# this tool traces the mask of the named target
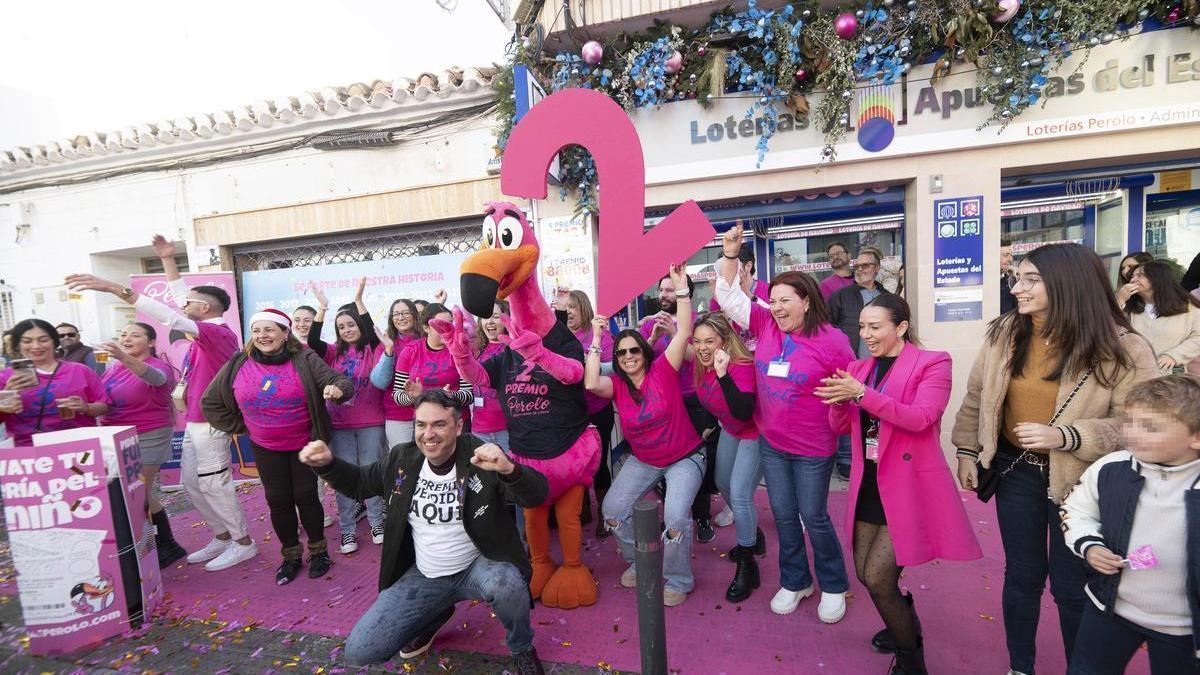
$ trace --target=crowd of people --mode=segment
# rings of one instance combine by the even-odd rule
[[[153,241],[181,307],[169,307],[116,282],[81,273],[66,278],[73,291],[108,292],[193,341],[179,370],[155,356],[153,327],[135,322],[97,350],[81,347],[78,327],[28,318],[9,331],[13,363],[0,374],[0,418],[20,445],[39,432],[96,424],[136,426],[147,485],[169,458],[175,415],[183,415],[182,484],[213,534],[207,545],[189,554],[174,540],[156,488],[147,499],[163,567],[182,559],[218,572],[260,555],[234,491],[230,468],[230,435],[249,437],[281,553],[277,584],[330,570],[321,481],[335,489],[341,554],[358,551],[357,522],[365,516],[372,543],[382,547],[378,597],[347,638],[346,661],[358,665],[424,653],[461,599],[490,602],[521,673],[541,673],[529,614],[534,600],[564,608],[595,603],[596,583],[577,558],[581,524],[594,517],[597,537],[612,535],[627,564],[620,585],[637,586],[632,519],[634,503],[657,490],[664,501],[663,603],[677,607],[695,590],[692,541],[712,541],[714,525],[735,527],[727,601],[744,603],[764,584],[774,588],[769,610],[785,616],[819,591],[818,620],[836,624],[846,615],[851,572],[866,589],[883,625],[868,647],[894,655],[891,674],[926,673],[925,650],[948,638],[923,634],[912,595],[900,592],[902,569],[934,560],[972,560],[982,554],[959,495],[959,486],[995,503],[1004,553],[1003,622],[1012,673],[1032,675],[1042,594],[1048,577],[1071,673],[1119,673],[1145,642],[1153,673],[1196,672],[1200,659],[1200,378],[1181,371],[1200,371],[1200,299],[1185,289],[1171,266],[1139,252],[1124,260],[1115,292],[1097,254],[1077,244],[1051,244],[1002,261],[1004,313],[990,323],[954,417],[955,468],[946,465],[940,433],[953,383],[950,355],[921,345],[906,300],[877,281],[883,257],[879,250],[829,246],[834,274],[819,284],[808,274],[788,271],[760,282],[739,224],[725,233],[713,302],[700,314],[693,305],[694,282],[678,265],[658,283],[660,311],[614,336],[585,293],[558,289],[547,314],[529,313],[530,298],[487,301],[471,320],[444,300],[396,299],[379,327],[363,302],[363,283],[352,302],[335,309],[332,343],[321,339],[330,299],[312,286],[316,306],[256,312],[243,346],[222,318],[231,301],[220,287],[185,287],[174,264],[174,247],[159,236]],[[828,492],[835,473],[848,480],[849,501],[841,528],[829,517]],[[775,526],[771,541],[758,524],[753,496],[763,481]],[[559,527],[563,566],[548,558],[550,515]],[[774,547],[780,578],[766,580],[757,563]],[[713,518],[712,495],[720,495],[725,507]],[[850,538],[851,561],[843,558],[842,537]]]

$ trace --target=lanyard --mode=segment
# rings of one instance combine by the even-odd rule
[[[791,354],[797,351],[801,350],[802,346],[798,343],[794,342],[790,334],[783,334],[782,339],[781,351],[775,362],[785,362]]]
[[[879,377],[880,361],[877,359],[873,369],[871,378],[868,386],[877,389],[878,393],[883,394],[886,389],[888,376],[891,371],[890,367],[883,377],[883,382],[880,382]]]

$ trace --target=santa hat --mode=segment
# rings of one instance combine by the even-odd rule
[[[268,321],[276,323],[289,330],[291,329],[291,319],[287,314],[277,309],[269,308],[256,313],[250,318],[250,326],[259,321]]]

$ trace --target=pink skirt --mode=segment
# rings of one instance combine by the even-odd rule
[[[571,447],[553,459],[536,459],[522,456],[517,448],[512,448],[513,461],[534,469],[545,475],[549,483],[549,493],[546,503],[553,503],[568,490],[578,484],[587,487],[592,485],[594,475],[598,469],[601,455],[599,434],[595,426],[589,426]]]

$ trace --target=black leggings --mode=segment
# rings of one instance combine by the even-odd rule
[[[284,557],[298,557],[300,553],[298,528],[302,524],[307,535],[309,548],[324,542],[323,509],[318,496],[316,475],[311,468],[301,463],[298,458],[299,451],[279,451],[266,449],[252,443],[256,463],[264,489],[273,528],[284,551]]]
[[[594,489],[597,494],[607,492],[612,482],[610,462],[611,458],[611,441],[614,424],[614,412],[612,404],[608,403],[604,408],[589,417],[590,422],[596,426],[600,437],[601,459],[599,466],[594,476]]]
[[[715,482],[715,474],[716,450],[720,433],[717,420],[700,402],[696,394],[684,395],[684,403],[690,420],[699,437],[708,429],[715,429],[703,442],[707,453],[704,477],[692,505],[692,518],[697,519],[707,519],[711,517],[711,496],[718,492]]]

